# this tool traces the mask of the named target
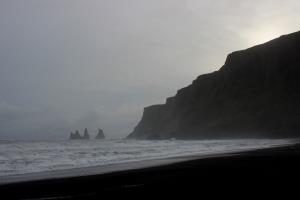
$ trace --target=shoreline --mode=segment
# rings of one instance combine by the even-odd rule
[[[96,174],[87,174],[80,176],[51,178],[47,179],[39,179],[31,181],[15,182],[0,185],[0,194],[8,199],[49,199],[53,198],[66,199],[97,199],[101,196],[106,195],[120,194],[129,195],[153,191],[162,193],[177,192],[186,192],[197,193],[200,187],[203,193],[218,189],[229,189],[233,187],[241,190],[250,189],[260,190],[262,188],[276,188],[293,187],[291,180],[300,178],[300,143],[275,147],[238,152],[229,153],[198,157],[177,159],[172,162],[169,160],[164,164],[160,161],[152,165],[146,164],[135,168],[125,169],[108,173]],[[298,186],[295,183],[294,187]]]
[[[219,151],[208,153],[203,154],[199,153],[168,157],[160,158],[153,158],[144,160],[119,163],[115,163],[106,165],[99,165],[83,167],[78,167],[63,169],[59,169],[48,171],[44,171],[36,172],[21,174],[16,174],[4,176],[0,176],[0,185],[15,184],[26,182],[42,181],[55,179],[70,178],[88,176],[108,174],[121,172],[126,171],[143,169],[162,166],[170,165],[178,163],[196,160],[200,159],[213,158],[232,156],[233,154],[246,153],[259,150],[265,150],[269,149],[286,147],[299,144],[300,146],[300,142],[294,139],[293,142],[288,143],[284,144],[277,144],[271,145],[267,147],[263,147],[259,148],[255,147],[244,149],[231,150],[223,151]]]

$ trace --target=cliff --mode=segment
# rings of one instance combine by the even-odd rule
[[[199,76],[191,85],[179,90],[175,96],[167,99],[165,104],[161,105],[156,105],[144,108],[143,118],[127,138],[146,139],[165,139],[169,138],[190,139],[238,138],[250,137],[271,138],[300,137],[300,131],[300,32],[282,36],[269,42],[245,50],[234,52],[229,54],[224,65],[217,71],[212,73]]]

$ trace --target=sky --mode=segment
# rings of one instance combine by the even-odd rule
[[[92,137],[96,135],[96,130],[101,127],[108,138],[122,138],[127,136],[137,124],[141,118],[144,107],[165,102],[166,97],[175,95],[177,90],[188,85],[199,75],[217,70],[221,67],[230,52],[247,48],[267,41],[282,35],[300,30],[300,1],[295,0],[186,0],[27,0],[0,0],[0,139],[67,139],[71,131],[78,129],[82,132],[87,127]]]

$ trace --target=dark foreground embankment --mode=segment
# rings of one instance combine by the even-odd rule
[[[220,156],[200,159],[162,166],[153,167],[101,175],[96,175],[81,177],[65,178],[50,180],[46,180],[9,184],[0,186],[0,195],[2,200],[11,199],[79,199],[83,200],[94,199],[100,199],[117,196],[122,197],[140,197],[141,200],[145,197],[158,197],[161,195],[172,195],[183,194],[187,196],[193,195],[227,196],[233,194],[238,195],[241,191],[244,197],[262,192],[266,194],[273,195],[279,192],[287,192],[287,194],[297,192],[300,178],[300,145],[292,145],[288,147],[280,147],[262,150],[257,150],[239,153],[227,154]]]

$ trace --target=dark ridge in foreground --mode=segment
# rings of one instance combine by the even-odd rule
[[[283,138],[288,137],[299,137],[300,135],[300,60],[300,32],[282,36],[269,42],[245,50],[234,52],[229,54],[224,65],[220,70],[212,73],[199,76],[191,85],[179,90],[175,96],[167,99],[165,104],[161,105],[155,105],[145,108],[142,119],[128,138],[145,139],[165,139],[169,138],[190,139],[236,138],[253,137]]]
[[[299,169],[300,145],[293,145],[291,146],[249,151],[240,153],[226,154],[218,156],[199,159],[162,166],[117,172],[109,174],[96,175],[67,178],[63,178],[16,183],[4,185],[0,185],[0,189],[1,199],[9,200],[10,199],[78,199],[82,200],[97,199],[119,197],[132,199],[134,197],[141,199],[146,199],[150,197],[154,199],[160,199],[162,195],[171,196],[184,195],[185,199],[213,199],[212,197],[218,197],[231,199],[235,196],[241,199],[254,195],[252,199],[256,199],[263,194],[268,196],[267,200],[272,196],[284,195],[284,199],[294,199],[287,196],[298,194],[299,188],[298,181],[300,177]]]

